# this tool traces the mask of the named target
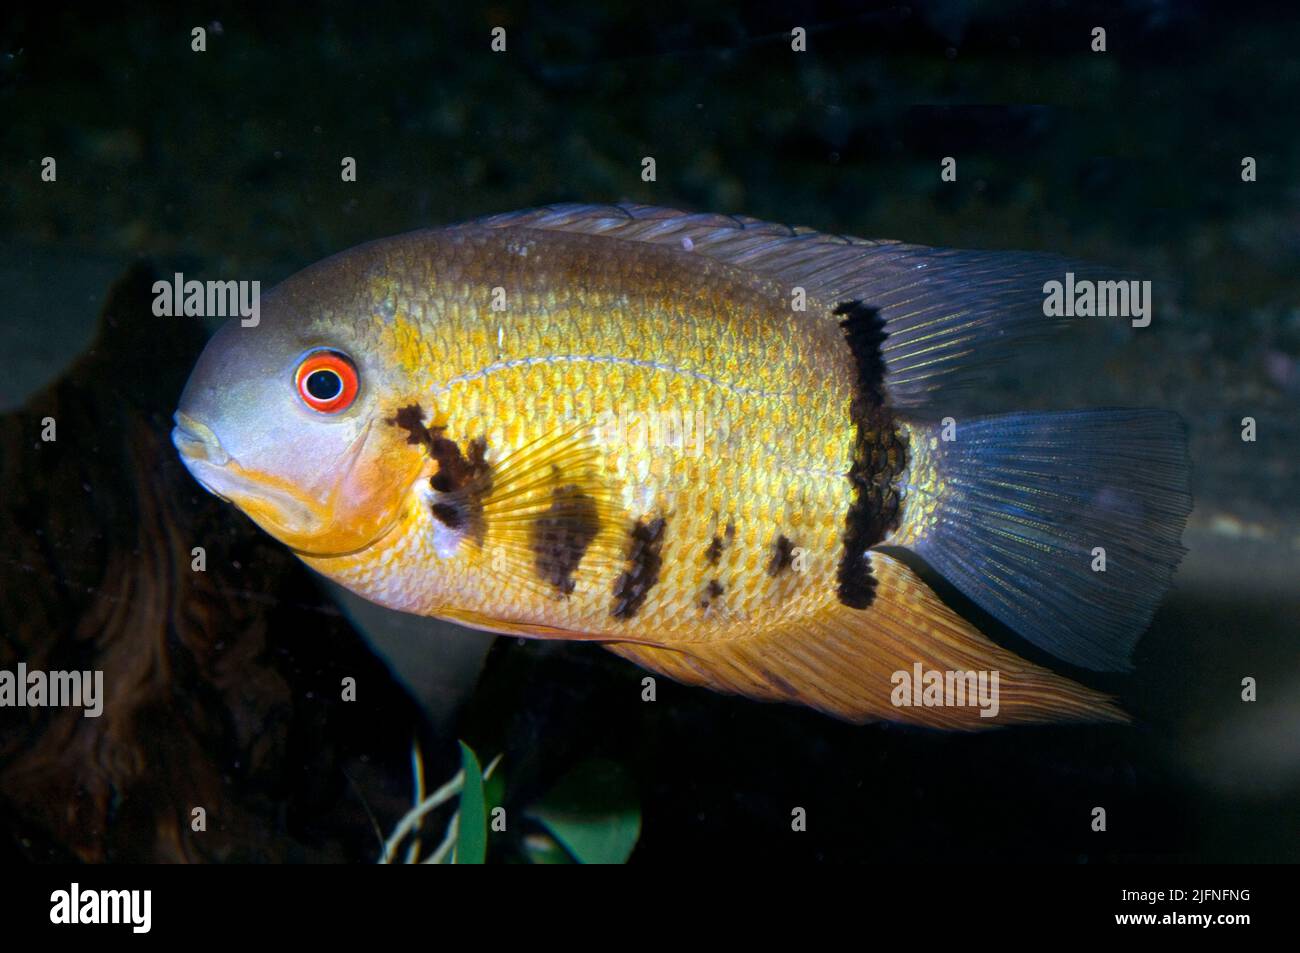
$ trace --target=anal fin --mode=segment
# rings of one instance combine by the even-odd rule
[[[945,605],[909,567],[886,554],[874,551],[868,558],[876,581],[874,601],[865,609],[855,609],[834,601],[810,619],[721,641],[655,646],[616,643],[606,646],[618,654],[679,681],[764,700],[800,703],[851,722],[894,721],[938,728],[972,730],[1014,724],[1063,721],[1124,721],[1128,719],[1109,697],[1031,663],[996,645]],[[945,685],[937,705],[926,683],[934,677],[935,672]],[[978,687],[979,673],[984,673],[983,688]]]

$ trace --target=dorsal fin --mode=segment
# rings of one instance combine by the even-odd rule
[[[525,228],[603,236],[624,241],[668,245],[768,277],[789,287],[802,286],[809,295],[831,306],[852,300],[881,314],[888,335],[883,346],[890,402],[897,407],[920,408],[932,402],[936,391],[980,379],[1008,347],[1047,333],[1064,322],[1043,316],[1044,282],[1063,279],[1066,272],[1096,276],[1096,267],[1051,255],[1021,252],[955,250],[826,234],[803,228],[774,224],[747,217],[689,213],[653,206],[564,204],[488,217],[466,224],[491,228]]]

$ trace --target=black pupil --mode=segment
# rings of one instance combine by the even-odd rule
[[[315,399],[322,401],[328,401],[337,397],[343,388],[343,383],[339,375],[333,371],[324,369],[311,372],[306,381],[306,391]]]

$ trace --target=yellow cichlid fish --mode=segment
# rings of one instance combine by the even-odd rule
[[[1123,720],[1111,699],[1001,648],[945,605],[910,567],[910,552],[1031,643],[1078,667],[1121,669],[1175,572],[1189,501],[1184,430],[1174,414],[1141,410],[955,418],[944,405],[953,389],[969,383],[1005,348],[1049,327],[1041,287],[1068,266],[1046,255],[956,251],[832,236],[737,218],[642,207],[562,205],[375,241],[296,273],[266,296],[256,328],[232,319],[207,345],[181,397],[173,439],[191,473],[323,574],[381,605],[501,633],[593,641],[673,679],[757,698],[802,703],[851,721],[893,720],[954,729],[1051,720]]]

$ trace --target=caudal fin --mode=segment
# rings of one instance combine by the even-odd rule
[[[885,543],[910,547],[979,606],[1037,646],[1070,663],[1092,669],[1127,669],[1132,648],[1149,623],[1184,552],[1180,536],[1191,508],[1185,429],[1176,414],[1152,410],[1108,410],[1058,413],[1017,414],[954,421],[946,433],[941,425],[903,423],[910,447],[901,526]]]

